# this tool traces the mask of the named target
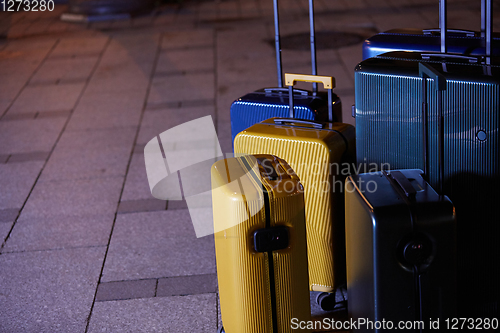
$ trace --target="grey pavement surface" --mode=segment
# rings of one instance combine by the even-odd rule
[[[277,85],[274,55],[272,0],[185,0],[166,2],[150,14],[123,20],[88,23],[68,23],[58,19],[68,6],[58,4],[53,12],[0,12],[0,332],[215,332],[220,323],[213,237],[196,238],[185,201],[159,201],[150,195],[144,164],[143,147],[149,140],[171,127],[208,115],[212,116],[224,153],[231,152],[229,108],[233,100],[256,89]],[[336,92],[342,98],[344,121],[354,124],[349,112],[354,100],[353,68],[361,59],[361,40],[378,32],[393,28],[428,28],[437,26],[437,0],[315,0],[317,33],[347,32],[355,35],[354,44],[318,40],[318,74],[336,76]],[[281,30],[283,38],[283,62],[285,72],[310,73],[307,0],[280,0]],[[476,30],[480,28],[479,1],[449,0],[449,27]],[[344,319],[345,312],[324,313],[315,303],[312,294],[313,317]],[[295,35],[304,36],[286,44],[286,39]],[[499,30],[500,22],[496,20],[494,29]]]

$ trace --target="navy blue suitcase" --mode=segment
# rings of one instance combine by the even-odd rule
[[[232,143],[238,133],[257,123],[273,117],[286,118],[289,114],[289,102],[288,88],[283,88],[283,78],[281,62],[281,51],[279,31],[278,0],[274,0],[275,39],[278,76],[278,83],[279,87],[261,89],[237,99],[231,106],[230,113],[231,123]],[[294,89],[295,115],[297,119],[324,121],[329,121],[328,114],[328,103],[327,92],[317,92],[317,84],[313,84],[313,92],[304,90]],[[313,0],[309,0],[311,47],[312,75],[317,75],[314,27],[314,13]],[[334,93],[332,102],[333,104],[333,121],[338,122],[342,121],[341,99]]]
[[[500,59],[496,57],[470,57],[446,54],[425,55],[417,52],[392,52],[362,61],[355,69],[355,105],[357,160],[359,164],[369,167],[376,165],[381,169],[406,169],[428,167],[431,186],[436,186],[440,173],[443,178],[443,193],[452,200],[456,208],[457,219],[458,283],[460,290],[470,289],[472,295],[460,297],[458,309],[460,317],[491,317],[500,315],[500,266],[497,261],[500,256],[500,220],[497,208],[500,197]],[[442,93],[444,150],[442,154],[437,150],[439,118],[437,108],[439,94],[431,90],[430,83],[426,90],[422,89],[422,79],[419,72],[419,63],[425,63],[447,78],[448,89]],[[424,133],[421,95],[425,91],[429,96],[428,131]],[[426,160],[421,153],[423,138],[427,140],[430,158]],[[488,20],[486,44],[491,46],[491,20]],[[439,157],[444,160],[446,167],[443,171],[438,166]],[[491,9],[491,0],[487,6]]]
[[[380,33],[367,39],[363,44],[363,60],[388,52],[396,51],[435,52],[439,52],[441,47],[441,35],[439,29],[429,29],[425,30],[411,29],[392,29],[388,31]],[[482,32],[463,30],[447,29],[447,52],[452,53],[468,55],[485,55],[484,36],[486,24],[486,19],[485,0],[482,0]],[[493,46],[490,54],[496,56],[500,55],[500,34],[496,33],[492,37]]]

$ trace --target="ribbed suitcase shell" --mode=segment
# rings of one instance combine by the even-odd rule
[[[380,33],[369,38],[363,44],[363,60],[388,52],[399,51],[430,52],[440,52],[440,34],[424,34],[423,30],[413,29],[393,29],[388,31]],[[462,34],[449,33],[447,36],[447,42],[448,52],[467,55],[485,55],[484,40],[478,31],[474,36],[466,36]],[[492,42],[492,55],[496,56],[500,55],[500,34],[494,32]]]
[[[423,168],[422,139],[422,82],[418,70],[418,63],[424,61],[447,77],[447,89],[443,92],[444,136],[444,194],[448,195],[455,205],[457,212],[459,264],[459,285],[464,288],[474,286],[474,302],[464,297],[458,311],[463,311],[462,316],[498,315],[500,294],[500,265],[491,265],[500,255],[499,248],[496,244],[500,236],[500,226],[496,206],[500,200],[499,190],[500,182],[499,141],[500,115],[500,75],[497,58],[492,58],[492,66],[473,64],[463,60],[423,61],[419,52],[392,52],[361,62],[355,69],[357,163],[380,169],[394,169]],[[428,87],[429,109],[430,185],[438,188],[437,96],[430,78]]]
[[[350,176],[346,181],[346,236],[348,311],[351,318],[356,319],[364,318],[373,321],[392,321],[396,326],[399,321],[415,322],[419,320],[418,311],[422,308],[422,316],[427,332],[429,328],[429,319],[440,319],[441,329],[445,324],[444,320],[456,317],[456,297],[466,297],[470,302],[473,297],[457,294],[455,289],[456,267],[455,231],[456,226],[453,205],[448,198],[439,196],[421,177],[422,170],[400,170],[411,181],[412,185],[417,191],[415,198],[410,206],[382,173],[378,172]],[[427,239],[432,250],[431,260],[427,260],[418,268],[424,273],[420,275],[421,305],[417,310],[418,295],[415,291],[415,280],[411,265],[403,258],[404,248],[412,239]],[[364,326],[359,328],[354,332],[389,332],[390,330],[370,329]]]
[[[317,129],[297,126],[275,125],[273,118],[257,124],[238,134],[234,142],[234,148],[235,154],[272,154],[287,161],[297,174],[305,188],[305,209],[307,229],[307,240],[309,267],[309,277],[310,289],[314,291],[332,292],[339,286],[345,282],[345,249],[344,226],[343,183],[349,163],[354,161],[355,148],[354,139],[354,128],[348,124],[336,123],[323,123],[324,129]],[[324,190],[324,184],[330,184],[333,189]],[[317,170],[309,169],[311,166]]]
[[[232,139],[232,143],[238,133],[257,123],[273,117],[289,117],[289,96],[287,91],[279,93],[275,92],[266,92],[264,88],[249,94],[245,95],[232,103],[230,111]],[[309,90],[306,96],[298,94],[294,96],[295,110],[295,118],[299,119],[323,121],[328,121],[328,100],[325,92],[319,92],[315,97]],[[342,121],[341,99],[335,94],[333,96],[333,120],[338,122]]]
[[[243,165],[241,158],[232,158],[216,162],[212,168],[214,226],[232,224],[233,226],[215,233],[215,243],[221,314],[225,333],[292,333],[291,322],[293,317],[301,321],[310,321],[310,305],[308,285],[306,236],[303,189],[298,178],[284,161],[271,156],[257,155],[255,157],[266,157],[275,161],[274,166],[280,165],[289,172],[288,176],[275,180],[262,177],[258,183],[252,174]],[[288,248],[273,252],[274,277],[276,294],[276,308],[278,332],[273,332],[271,297],[270,293],[269,266],[267,253],[257,253],[252,246],[253,231],[266,227],[266,222],[262,184],[266,187],[269,194],[271,227],[279,225],[288,227],[290,243]],[[246,218],[249,211],[259,212],[253,216]],[[251,157],[243,157],[252,164]]]

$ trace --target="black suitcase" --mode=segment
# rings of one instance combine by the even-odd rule
[[[500,154],[499,150],[500,128],[500,59],[488,56],[491,52],[491,0],[488,0],[487,51],[487,57],[470,57],[436,53],[424,54],[416,52],[393,52],[365,60],[359,64],[355,70],[356,103],[355,107],[357,162],[370,168],[377,164],[380,169],[406,169],[421,168],[428,163],[429,184],[437,188],[440,171],[443,177],[443,192],[455,203],[457,218],[458,268],[458,285],[462,288],[472,288],[472,297],[460,297],[458,310],[461,318],[499,317],[500,287],[500,265],[495,264],[500,256],[500,248],[497,244],[500,237],[500,225],[496,206],[500,200]],[[439,95],[428,89],[429,101],[429,126],[427,135],[422,133],[424,123],[421,111],[422,78],[419,73],[419,64],[427,64],[446,77],[448,88],[443,94],[444,150],[442,155],[437,150],[438,130],[437,100]],[[425,161],[421,152],[423,139],[428,139],[429,159]],[[440,170],[438,166],[439,155],[444,161],[446,169]]]

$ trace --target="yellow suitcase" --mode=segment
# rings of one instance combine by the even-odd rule
[[[355,132],[353,126],[341,123],[315,122],[293,119],[272,118],[254,125],[237,135],[234,142],[234,154],[271,154],[287,161],[300,178],[305,190],[305,201],[310,290],[332,293],[337,288],[345,284],[345,253],[344,196],[343,189],[345,178],[355,160]],[[285,80],[291,91],[289,95],[293,96],[293,86],[296,81],[321,82],[330,93],[333,88],[335,80],[331,77],[290,74],[285,74]],[[291,118],[293,116],[293,101],[290,101]]]
[[[226,159],[216,162],[212,167],[212,190],[217,270],[222,321],[224,328],[221,332],[234,333],[291,333],[294,321],[310,321],[310,303],[308,283],[306,235],[303,188],[297,176],[285,161],[269,154]]]

